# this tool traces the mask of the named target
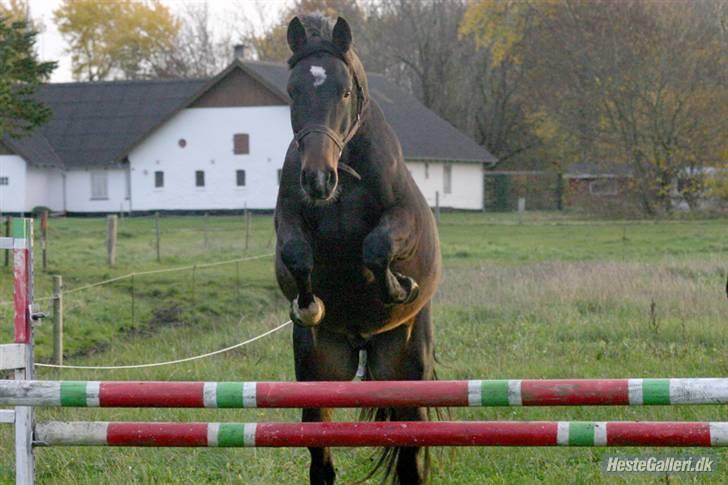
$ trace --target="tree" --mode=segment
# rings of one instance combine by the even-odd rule
[[[365,25],[366,20],[364,11],[356,0],[295,0],[290,6],[283,10],[277,22],[267,31],[261,35],[249,32],[242,35],[253,48],[260,60],[283,62],[291,55],[286,39],[287,27],[290,20],[297,15],[303,15],[318,12],[335,19],[338,15],[345,17],[356,29],[354,36],[355,47],[358,49],[362,44],[366,30]]]
[[[152,70],[154,77],[163,78],[200,78],[209,77],[218,73],[231,61],[233,41],[231,33],[224,33],[219,39],[215,39],[210,20],[210,14],[207,3],[201,4],[187,4],[182,11],[181,15],[177,17],[180,27],[172,43],[154,54],[151,60]]]
[[[529,116],[534,132],[550,153],[586,160],[628,164],[635,176],[636,190],[645,211],[651,215],[660,210],[670,210],[676,179],[684,179],[676,187],[689,202],[702,190],[703,165],[717,163],[726,143],[728,94],[726,74],[725,1],[707,0],[690,3],[627,0],[621,1],[587,0],[480,0],[469,8],[462,31],[476,38],[479,46],[490,50],[493,63],[523,65],[523,92],[527,97]]]
[[[5,15],[9,13],[4,5],[0,5],[0,138],[6,135],[21,136],[48,120],[51,114],[49,109],[33,99],[33,94],[40,83],[48,79],[56,66],[56,62],[40,62],[36,56],[35,47],[37,32],[30,29],[27,20],[11,20]]]
[[[147,78],[153,75],[153,58],[172,46],[179,29],[179,22],[159,0],[120,0],[100,2],[96,0],[64,0],[60,7],[54,11],[54,18],[59,30],[69,43],[69,49],[72,59],[72,70],[74,78],[92,81],[118,77],[129,79]]]
[[[553,140],[559,136],[557,128],[534,103],[526,81],[530,70],[530,65],[523,62],[516,47],[527,38],[536,17],[528,3],[512,0],[483,0],[470,3],[462,18],[459,32],[462,40],[471,39],[474,43],[469,64],[471,70],[472,88],[476,101],[464,105],[476,110],[473,117],[475,137],[510,168],[530,168],[543,169],[543,160],[563,157],[564,153],[546,153],[544,140]],[[551,4],[545,0],[539,3],[539,7],[546,8]]]
[[[673,182],[678,178],[703,172],[694,169],[716,160],[721,144],[725,143],[727,93],[725,80],[725,44],[720,41],[718,29],[698,7],[687,9],[677,3],[637,1],[612,2],[602,1],[564,1],[552,15],[542,17],[534,35],[535,41],[523,46],[524,61],[534,66],[531,86],[547,112],[565,129],[577,138],[585,158],[629,164],[633,171],[643,209],[651,215],[658,210],[670,211]],[[686,191],[696,190],[700,184],[682,183]]]

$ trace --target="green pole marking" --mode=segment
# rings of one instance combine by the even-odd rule
[[[12,228],[11,233],[13,238],[18,239],[27,239],[28,233],[27,228],[29,219],[21,218],[14,218],[12,221]]]
[[[60,389],[60,400],[61,406],[80,407],[87,407],[87,394],[86,389],[87,383],[83,381],[62,381]]]
[[[483,380],[481,384],[481,402],[482,406],[509,406],[508,391],[508,380]]]
[[[216,399],[218,408],[240,408],[244,407],[243,400],[243,384],[235,382],[218,382],[216,390]]]
[[[230,424],[222,423],[219,425],[218,438],[218,447],[241,447],[245,445],[245,441],[244,424]]]
[[[666,405],[670,404],[670,379],[643,379],[643,404],[648,405]]]
[[[592,422],[571,422],[569,425],[569,433],[568,446],[594,446],[595,424]]]

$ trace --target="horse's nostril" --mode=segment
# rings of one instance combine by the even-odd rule
[[[333,170],[328,170],[327,175],[326,184],[329,189],[333,188],[336,184],[337,180],[336,179],[336,172]]]

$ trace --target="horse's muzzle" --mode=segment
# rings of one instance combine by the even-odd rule
[[[336,171],[328,168],[309,170],[304,169],[301,173],[301,184],[302,188],[311,199],[323,201],[329,199],[334,195],[338,181],[338,176]]]

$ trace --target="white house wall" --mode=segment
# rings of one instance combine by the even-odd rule
[[[63,178],[62,173],[59,169],[45,168],[41,168],[31,166],[27,167],[26,178],[25,210],[30,212],[33,208],[41,206],[50,208],[53,211],[60,211],[64,210],[63,197]]]
[[[0,177],[7,177],[8,181],[8,185],[0,185],[0,210],[4,213],[12,212],[18,213],[26,211],[25,198],[27,183],[26,178],[26,163],[20,156],[14,155],[0,155]]]
[[[483,183],[482,166],[478,163],[450,163],[452,168],[451,193],[445,193],[444,180],[444,162],[437,162],[407,161],[407,166],[415,181],[431,207],[435,207],[437,194],[439,191],[439,203],[441,207],[458,209],[479,210],[483,209]]]
[[[282,166],[287,146],[292,137],[288,106],[268,106],[262,107],[189,108],[181,111],[146,139],[130,153],[132,198],[133,211],[172,210],[220,210],[241,209],[246,205],[252,209],[270,209],[274,207],[278,188],[278,171]],[[249,154],[237,155],[233,153],[233,134],[249,134]],[[199,170],[205,171],[205,187],[196,187],[194,173]],[[244,187],[237,187],[236,170],[246,170],[246,183]],[[155,188],[155,171],[164,171],[164,188]],[[179,145],[180,138],[186,141],[184,148]]]
[[[129,211],[129,201],[127,197],[127,171],[123,169],[115,169],[99,170],[107,173],[108,191],[106,198],[95,199],[91,197],[91,173],[97,170],[79,169],[73,169],[65,172],[65,187],[66,211],[74,213],[93,213],[118,212],[122,210]]]

